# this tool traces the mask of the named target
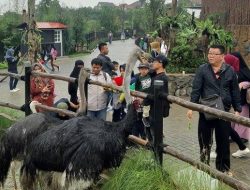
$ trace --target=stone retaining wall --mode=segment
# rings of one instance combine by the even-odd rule
[[[192,85],[194,77],[194,74],[168,74],[169,82],[169,93],[170,95],[181,96],[190,96],[192,89]]]

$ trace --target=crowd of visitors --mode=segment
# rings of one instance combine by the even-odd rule
[[[193,83],[190,102],[209,106],[227,112],[234,110],[234,114],[249,118],[250,88],[250,71],[242,56],[238,52],[227,54],[225,48],[221,45],[211,45],[209,49],[207,57],[208,62],[200,66],[197,71]],[[204,113],[199,113],[198,130],[198,140],[200,148],[200,160],[206,164],[210,164],[210,159],[215,158],[217,171],[218,170],[232,176],[230,169],[230,139],[238,144],[239,150],[232,154],[233,157],[240,158],[250,153],[250,151],[244,143],[248,142],[250,135],[250,129],[242,125],[225,121]],[[163,81],[163,93],[168,94],[168,79],[166,72],[168,48],[164,40],[158,41],[150,42],[148,34],[143,37],[136,39],[136,43],[142,50],[149,52],[144,60],[138,66],[139,73],[132,76],[131,85],[132,90],[153,94],[154,87],[154,83],[157,79]],[[75,83],[68,83],[68,92],[71,99],[63,98],[54,103],[55,95],[54,91],[55,87],[54,81],[45,77],[32,76],[31,81],[31,98],[30,109],[34,113],[43,111],[34,106],[40,104],[61,108],[76,112],[79,107],[79,86]],[[108,107],[112,107],[112,121],[117,122],[123,119],[126,114],[126,104],[123,93],[114,92],[102,87],[94,85],[88,85],[87,102],[87,114],[89,117],[106,120],[107,116]],[[113,61],[108,57],[109,51],[107,43],[100,43],[98,47],[100,54],[91,61],[91,69],[89,75],[90,80],[122,86],[126,64],[120,64],[116,61]],[[134,104],[136,107],[138,119],[132,131],[132,135],[151,140],[154,136],[152,129],[153,101],[149,99],[134,98]],[[50,52],[44,49],[41,55],[42,62],[33,64],[32,71],[45,72],[44,65],[48,58],[51,62],[52,71],[60,68],[55,63],[57,52],[55,47],[51,46]],[[8,63],[8,71],[12,73],[17,73],[17,64],[20,58],[14,56],[14,49],[9,49],[6,53],[5,59]],[[77,60],[69,77],[77,78],[85,63],[81,60]],[[15,92],[19,90],[17,87],[18,80],[10,77],[9,87],[11,92]],[[170,103],[167,100],[163,102],[163,117],[169,117]],[[216,152],[211,152],[213,141],[213,131],[215,131]],[[187,115],[190,120],[193,115],[193,110],[188,110]],[[112,31],[108,35],[110,45],[112,42]],[[58,115],[59,118],[68,119],[64,116]]]

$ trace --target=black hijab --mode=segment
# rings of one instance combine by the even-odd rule
[[[81,60],[77,60],[76,62],[75,60],[75,65],[73,70],[70,75],[70,77],[78,78],[81,68],[78,66],[82,66],[80,65],[84,66],[84,62]]]
[[[78,102],[77,92],[78,88],[78,84],[74,83],[69,83],[68,86],[68,92],[70,96],[70,101],[75,104],[79,103]],[[78,66],[84,66],[84,62],[81,60],[77,60],[76,62],[75,60],[75,65],[73,70],[70,75],[70,77],[78,78],[81,68]]]
[[[238,52],[234,52],[230,54],[238,58],[239,59],[240,67],[238,74],[237,72],[238,76],[238,81],[239,83],[245,81],[246,81],[250,82],[250,70],[247,65],[241,54]]]

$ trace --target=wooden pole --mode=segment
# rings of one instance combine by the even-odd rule
[[[10,76],[19,80],[23,80],[23,77],[19,74],[12,73],[8,72],[2,72],[1,71],[0,76],[5,76],[7,78],[9,76]]]
[[[45,105],[39,104],[35,105],[37,108],[42,109],[45,111],[55,112],[56,113],[66,115],[70,117],[71,118],[73,118],[77,116],[78,115],[74,112],[68,110],[60,109],[54,107],[50,107]]]
[[[208,113],[217,117],[224,120],[241,124],[249,128],[250,128],[250,119],[245,117],[239,116],[234,115],[234,114],[222,111],[212,108],[198,104],[193,103],[177,97],[170,95],[163,94],[162,93],[161,98],[165,98],[169,101],[176,104],[189,109],[200,112],[204,113]],[[61,75],[42,73],[32,71],[32,75],[36,76],[40,76],[50,78],[61,80],[74,83],[78,81],[75,78],[62,76]],[[88,83],[96,85],[115,90],[118,92],[123,92],[123,88],[117,86],[113,84],[109,84],[103,83],[98,81],[88,80]],[[131,91],[131,95],[136,97],[153,99],[153,96],[142,92],[135,91]],[[0,73],[0,75],[7,76],[5,75],[10,75],[10,73],[6,74],[7,73]],[[21,75],[11,75],[14,77],[21,78]]]
[[[2,107],[6,107],[17,110],[21,110],[21,106],[19,106],[9,103],[4,102],[0,102],[0,106]]]
[[[168,146],[163,148],[163,153],[168,154],[191,165],[204,172],[208,174],[222,182],[223,182],[233,188],[239,190],[250,190],[250,186],[243,182],[229,176],[217,170],[210,167],[210,166],[203,163],[195,160],[179,152],[175,149]],[[138,137],[131,135],[129,135],[128,139],[133,142],[142,146],[146,147],[150,147],[149,142]]]
[[[0,83],[4,81],[4,80],[8,78],[8,76],[3,77],[0,81]]]
[[[224,120],[241,124],[249,128],[250,128],[250,119],[246,117],[238,116],[237,116],[234,114],[226,112],[212,108],[202,105],[190,102],[180,98],[170,95],[162,95],[162,97],[166,98],[171,102],[179,105],[186,108],[196,111],[204,113],[208,113],[219,118]]]
[[[229,176],[217,170],[210,167],[210,166],[186,156],[183,154],[177,151],[174,148],[166,147],[163,149],[164,153],[168,154],[178,159],[188,163],[212,176],[213,177],[223,182],[233,188],[237,190],[250,190],[250,186],[243,182]]]
[[[51,74],[40,72],[32,71],[31,74],[32,72],[32,76],[38,76],[51,79],[55,79],[64,81],[74,83],[78,80],[75,78],[62,76],[62,75]]]
[[[162,165],[163,159],[163,110],[162,99],[159,98],[160,93],[162,92],[162,88],[164,84],[163,81],[159,80],[155,80],[157,81],[154,81],[154,97],[153,116],[153,125],[150,127],[152,132],[153,132],[153,139],[154,151],[156,159],[157,162],[161,165]]]
[[[29,62],[27,62],[25,66],[25,106],[26,104],[25,109],[25,116],[27,116],[31,114],[31,111],[28,105],[29,105],[31,101],[30,90],[30,84],[31,70],[31,66]]]

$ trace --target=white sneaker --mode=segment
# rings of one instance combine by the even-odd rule
[[[243,150],[239,150],[232,154],[232,156],[236,158],[240,158],[246,156],[249,152],[250,154],[250,150],[247,148]]]
[[[14,90],[15,89],[9,91],[12,93],[17,92]]]
[[[16,92],[21,90],[18,88],[12,89]]]
[[[210,153],[210,159],[216,159],[217,155],[217,153],[213,151]]]

